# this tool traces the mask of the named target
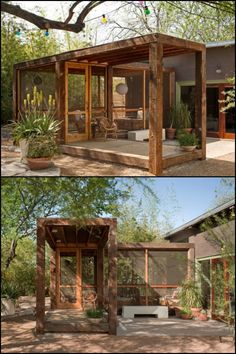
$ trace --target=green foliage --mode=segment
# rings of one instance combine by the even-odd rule
[[[182,102],[180,102],[170,108],[169,117],[170,124],[170,128],[184,129],[185,128],[191,128],[191,123],[192,121],[191,114],[188,108],[188,105]]]
[[[33,31],[33,32],[27,29],[21,24],[16,24],[14,18],[5,14],[2,15],[1,38],[1,110],[2,124],[12,120],[12,98],[13,68],[14,64],[20,62],[54,54],[60,51],[60,46],[56,39],[55,35],[51,32],[49,37],[45,37],[43,30]],[[19,27],[24,35],[17,37],[15,33]]]
[[[178,139],[180,146],[197,146],[198,144],[198,139],[195,134],[196,133],[192,133],[192,134],[187,132],[181,131],[178,135]]]
[[[223,91],[224,97],[225,95],[225,100],[219,100],[220,103],[224,103],[225,105],[221,110],[221,112],[224,112],[230,109],[235,107],[235,76],[231,78],[228,78],[227,82],[233,86],[233,88],[232,89],[225,91]]]
[[[90,309],[86,310],[86,316],[90,318],[102,318],[104,313],[104,310],[100,308],[96,308],[98,309]]]
[[[47,136],[41,135],[39,135],[34,137],[30,137],[28,141],[29,142],[28,149],[27,157],[29,158],[52,157],[59,151],[54,137]]]
[[[201,307],[202,305],[202,298],[201,291],[199,287],[195,282],[196,281],[189,280],[185,280],[181,285],[180,291],[179,292],[180,304],[185,308]]]

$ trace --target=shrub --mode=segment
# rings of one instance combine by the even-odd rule
[[[86,313],[87,317],[92,318],[102,318],[103,316],[104,310],[102,309],[97,308],[99,309],[90,309],[86,310]]]

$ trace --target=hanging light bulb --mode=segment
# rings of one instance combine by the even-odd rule
[[[101,21],[103,24],[107,24],[108,21],[105,14],[103,14],[102,17]]]
[[[144,9],[144,11],[146,15],[150,15],[151,11],[149,9],[147,5],[146,5]]]
[[[45,34],[46,38],[47,37],[49,36],[49,32],[48,29],[46,29]]]
[[[18,36],[22,35],[21,34],[21,31],[22,30],[18,29],[15,34]]]

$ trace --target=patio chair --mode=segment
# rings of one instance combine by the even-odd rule
[[[93,305],[91,306],[93,307],[91,308],[96,309],[96,307],[97,295],[95,291],[91,290],[89,291],[84,294],[83,295],[82,303],[83,311],[84,311],[86,303],[87,304]]]
[[[110,121],[106,118],[101,118],[103,119],[99,119],[99,130],[105,132],[105,139],[107,139],[107,134],[115,134],[116,140],[117,138],[117,125],[114,121],[112,122]]]

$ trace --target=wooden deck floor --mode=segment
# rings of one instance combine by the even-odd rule
[[[102,161],[117,163],[148,169],[149,167],[149,146],[148,142],[143,142],[131,141],[123,139],[108,139],[106,140],[97,140],[85,141],[63,145],[61,147],[63,153],[73,156],[77,156],[85,158],[89,158]],[[192,160],[199,158],[201,153],[201,149],[191,153],[182,151],[176,142],[165,141],[163,145],[163,167],[165,168],[175,164]]]

